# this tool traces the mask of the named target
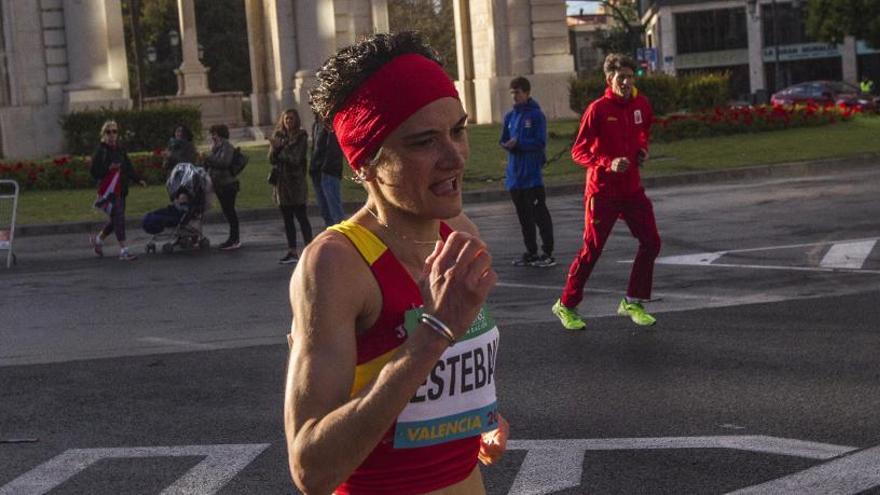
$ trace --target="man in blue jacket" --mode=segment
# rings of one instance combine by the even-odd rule
[[[506,114],[500,144],[508,153],[508,160],[505,185],[509,191],[517,213],[526,249],[525,253],[512,263],[516,266],[552,267],[557,263],[552,255],[554,246],[552,220],[546,204],[546,198],[542,175],[542,169],[546,161],[545,154],[547,132],[546,119],[537,102],[530,97],[531,83],[524,77],[517,77],[510,82],[510,90],[514,103],[513,109]],[[536,238],[536,225],[542,240],[542,254],[538,256],[538,248]]]

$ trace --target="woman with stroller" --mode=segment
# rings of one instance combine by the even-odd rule
[[[303,238],[304,245],[308,245],[312,240],[312,228],[308,217],[306,204],[308,193],[307,182],[308,178],[306,153],[308,146],[308,134],[302,129],[299,113],[294,109],[287,109],[280,115],[271,138],[268,159],[273,168],[269,180],[273,183],[273,197],[282,214],[288,247],[287,253],[278,261],[282,264],[289,264],[298,262],[295,220],[299,223]]]
[[[163,152],[163,168],[167,177],[178,163],[197,163],[198,154],[195,146],[193,142],[193,135],[189,128],[181,124],[176,126],[166,148]]]
[[[240,189],[239,181],[232,171],[232,165],[235,149],[229,141],[229,128],[221,123],[211,126],[209,133],[213,144],[209,155],[205,156],[203,160],[203,166],[209,172],[213,187],[224,216],[229,224],[229,237],[217,247],[222,250],[234,250],[240,248],[239,220],[235,208],[236,197]]]
[[[136,172],[125,150],[119,143],[119,125],[113,120],[106,120],[101,128],[100,142],[91,159],[90,174],[98,184],[98,198],[94,205],[108,214],[110,218],[98,235],[92,238],[93,251],[99,256],[103,256],[103,247],[106,237],[114,232],[120,248],[119,259],[123,261],[133,261],[138,257],[131,253],[126,244],[125,219],[125,204],[129,189],[129,182],[137,183],[145,187],[146,183]]]
[[[166,181],[166,189],[168,193],[170,202],[166,207],[151,211],[145,215],[142,224],[144,231],[155,236],[147,245],[148,252],[155,247],[155,238],[167,228],[179,227],[174,233],[171,247],[178,244],[187,247],[198,244],[202,248],[209,246],[209,241],[202,235],[200,223],[195,227],[191,224],[193,220],[200,220],[206,206],[206,194],[208,190],[208,183],[207,172],[202,168],[187,162],[183,162],[176,165]]]

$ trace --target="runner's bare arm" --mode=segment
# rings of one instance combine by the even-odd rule
[[[293,342],[287,376],[285,404],[285,425],[291,474],[298,487],[306,493],[331,493],[362,462],[390,427],[431,370],[449,343],[423,324],[408,338],[374,380],[354,397],[350,396],[356,361],[355,329],[368,311],[370,291],[378,290],[372,275],[352,247],[342,237],[322,236],[311,243],[304,253],[291,281],[291,303],[294,315]],[[487,254],[476,256],[479,241],[464,233],[454,236],[451,243],[432,255],[435,265],[432,288],[435,314],[462,335],[476,315],[494,281],[494,271],[489,277],[473,275],[487,271],[491,262]],[[437,282],[435,274],[445,269],[446,278]],[[475,253],[461,262],[457,260],[460,253]]]

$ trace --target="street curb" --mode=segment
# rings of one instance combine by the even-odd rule
[[[648,177],[643,177],[642,182],[646,189],[652,189],[688,185],[705,184],[768,177],[791,177],[819,175],[832,171],[840,171],[877,166],[880,159],[880,153],[865,153],[848,157],[764,165],[720,170],[692,172]],[[77,233],[94,233],[102,222],[92,221],[55,224],[22,225],[16,227],[16,237]],[[507,190],[479,190],[463,192],[463,200],[465,204],[501,201],[510,199]],[[239,222],[259,221],[279,219],[280,211],[275,208],[238,210]],[[582,194],[584,189],[583,183],[546,186],[547,196]],[[224,223],[224,219],[218,210],[207,214],[206,223]],[[363,204],[359,202],[345,202],[344,209],[348,212],[354,212]],[[127,219],[126,229],[140,229],[141,219]],[[320,212],[316,204],[309,204],[308,209],[309,216],[320,216]]]

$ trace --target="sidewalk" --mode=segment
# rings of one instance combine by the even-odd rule
[[[770,177],[794,177],[826,174],[831,168],[835,171],[846,170],[880,165],[880,153],[867,153],[848,157],[767,165],[721,170],[692,172],[641,178],[646,190],[692,184],[700,184]],[[93,232],[98,222],[91,221],[55,224],[19,225],[16,229],[16,237],[36,236],[86,232]],[[509,200],[509,193],[502,189],[467,191],[463,193],[464,204],[480,203]],[[281,215],[276,208],[238,210],[240,222],[262,221],[276,219]],[[585,184],[579,183],[546,186],[547,196],[582,194]],[[206,216],[207,223],[225,223],[221,213],[215,209]],[[141,218],[129,218],[126,224],[126,229],[140,229]],[[354,212],[361,206],[361,202],[348,202],[343,206],[347,212]],[[315,204],[309,204],[309,216],[320,216],[320,212]]]

